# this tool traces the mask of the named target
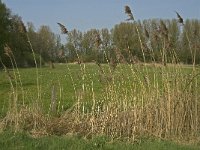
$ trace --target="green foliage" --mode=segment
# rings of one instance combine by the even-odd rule
[[[137,31],[136,33],[136,28],[134,28],[138,25],[135,23],[122,23],[120,24],[115,26],[113,30],[113,38],[114,46],[115,44],[117,48],[118,47],[123,55],[127,60],[129,63],[130,59],[129,56],[134,56],[139,57],[142,61],[142,55],[140,45],[138,38]]]
[[[34,57],[33,59],[33,54],[31,53],[25,53],[26,58],[25,56],[26,60],[25,59],[26,63],[24,63],[24,67],[31,67],[29,66],[34,67],[35,66]],[[44,65],[45,64],[45,60],[44,62],[43,58],[40,58],[42,57],[38,54],[34,55],[37,57],[35,58],[38,65],[39,64]]]
[[[40,60],[41,62],[41,59],[47,62],[50,61],[57,61],[58,59],[58,53],[61,47],[60,41],[58,36],[53,33],[48,26],[41,26],[38,32],[35,32],[34,27],[32,23],[28,23],[28,30],[26,30],[26,28],[20,16],[12,14],[10,10],[6,7],[6,5],[1,2],[0,3],[0,56],[2,61],[7,67],[11,67],[12,66],[10,61],[8,57],[4,54],[4,45],[8,45],[12,51],[13,55],[13,59],[17,62],[17,66],[20,67],[29,67],[34,66],[30,57],[32,53],[31,47],[30,46],[28,42],[30,41],[33,48],[36,54],[41,56],[37,56],[37,57],[41,57]],[[1,67],[3,65],[1,64],[0,64]],[[43,62],[39,64],[43,64]]]
[[[198,20],[186,20],[184,27],[174,19],[170,20],[154,19],[149,19],[142,22],[125,23],[125,22],[115,25],[110,31],[107,29],[98,30],[92,29],[84,33],[76,30],[75,29],[69,32],[68,39],[66,46],[67,52],[67,56],[70,61],[77,61],[77,54],[86,62],[96,60],[97,62],[100,57],[100,62],[105,62],[113,57],[115,58],[116,52],[113,50],[116,48],[120,50],[120,52],[128,63],[132,61],[130,57],[138,58],[140,61],[144,61],[143,52],[147,62],[152,62],[152,61],[169,63],[180,62],[191,64],[195,61],[196,64],[198,64],[200,60],[199,51],[199,34],[198,30],[200,23]],[[100,35],[101,41],[100,46],[96,48],[95,41],[95,37],[96,33]]]
[[[56,47],[56,35],[51,31],[50,27],[46,26],[41,26],[38,32],[37,39],[37,44],[39,44],[35,47],[33,48],[37,51],[35,52],[41,55],[41,57],[46,61],[50,61],[48,60],[54,61],[56,57],[57,53],[56,50],[59,50]]]
[[[46,149],[53,150],[57,149],[58,150],[64,149],[73,150],[77,149],[80,150],[96,150],[94,149],[103,150],[116,150],[120,149],[133,150],[147,150],[145,149],[152,150],[197,150],[199,146],[191,146],[193,145],[186,146],[173,143],[174,142],[155,140],[146,140],[139,142],[134,143],[130,143],[118,141],[112,141],[108,138],[104,137],[97,137],[93,139],[84,139],[77,136],[64,136],[60,137],[56,136],[50,136],[46,137],[34,138],[24,133],[14,133],[7,131],[8,132],[1,133],[0,136],[0,144],[1,150],[15,149],[26,150],[24,149],[35,150],[40,150]]]
[[[192,62],[199,63],[200,61],[200,56],[198,55],[200,52],[200,42],[199,44],[200,34],[199,30],[200,26],[200,21],[196,19],[190,20],[187,19],[185,22],[185,24],[183,30],[181,46],[182,55],[181,55],[184,62],[189,63],[194,63]]]
[[[5,44],[9,41],[9,30],[11,23],[9,19],[10,17],[10,11],[6,6],[5,4],[0,1],[0,56],[3,61],[4,59],[5,61],[6,57],[4,54],[4,50],[3,48]],[[2,66],[1,63],[0,66]]]

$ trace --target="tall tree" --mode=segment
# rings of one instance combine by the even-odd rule
[[[142,59],[142,56],[140,44],[138,38],[138,37],[135,26],[138,25],[135,23],[123,23],[116,25],[113,30],[113,42],[116,47],[120,49],[120,50],[123,55],[127,60],[129,62],[133,60],[132,57],[137,57],[141,59]]]
[[[100,58],[99,55],[100,51],[99,47],[100,41],[99,41],[100,39],[99,38],[100,34],[98,30],[96,29],[90,29],[90,30],[84,33],[83,36],[82,43],[84,54],[84,59],[87,61],[91,61],[95,60],[96,61],[100,61],[99,58]]]
[[[11,13],[9,9],[7,8],[5,4],[0,1],[0,55],[1,59],[5,62],[6,61],[10,61],[8,60],[7,60],[5,55],[4,54],[4,46],[7,42],[8,44],[9,38],[9,30],[11,23],[10,19],[11,15]],[[0,66],[2,65],[1,63]]]
[[[79,57],[81,57],[81,53],[83,53],[82,42],[81,44],[82,40],[82,33],[78,30],[74,29],[68,33],[67,39],[68,43],[66,45],[66,49],[69,51],[67,52],[69,59],[70,57],[70,61],[74,61],[82,58]]]
[[[13,15],[11,19],[10,37],[9,45],[10,45],[17,63],[18,63],[18,66],[27,66],[29,65],[27,59],[26,60],[27,56],[25,55],[29,55],[31,54],[31,50],[30,49],[27,41],[26,30],[24,27],[24,25],[20,16],[16,15]]]
[[[44,26],[41,26],[38,32],[38,43],[39,43],[37,47],[37,51],[45,61],[55,61],[56,57],[56,41],[57,43],[56,38],[56,36],[51,30],[49,26],[42,25]]]

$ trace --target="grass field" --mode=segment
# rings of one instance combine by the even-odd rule
[[[56,97],[60,103],[60,109],[65,110],[69,108],[76,102],[77,98],[77,94],[80,93],[84,85],[87,90],[91,91],[91,83],[96,97],[96,99],[101,99],[108,81],[109,83],[113,78],[116,85],[120,87],[119,92],[122,89],[126,89],[126,92],[132,92],[131,89],[132,86],[137,86],[143,88],[142,82],[147,82],[144,77],[148,74],[148,80],[152,80],[151,84],[161,84],[158,86],[162,88],[165,75],[169,77],[165,80],[171,80],[173,83],[174,76],[181,72],[182,74],[181,78],[188,77],[192,74],[192,67],[189,66],[183,67],[181,71],[173,68],[175,67],[170,67],[166,68],[149,66],[146,73],[145,66],[136,66],[131,68],[128,66],[122,65],[117,68],[114,73],[110,73],[108,65],[103,66],[105,72],[102,76],[97,65],[95,64],[87,64],[82,72],[83,66],[81,67],[77,64],[71,64],[67,65],[63,64],[57,64],[55,69],[51,69],[47,67],[39,69],[39,77],[38,75],[40,90],[40,98],[44,109],[47,113],[51,103],[52,87],[55,86],[56,90]],[[22,82],[22,86],[25,93],[24,96],[24,104],[32,104],[37,98],[38,93],[37,88],[37,83],[36,81],[37,77],[35,68],[28,69],[19,69],[20,74],[20,78]],[[9,81],[5,72],[1,70],[0,79],[0,106],[1,110],[0,112],[1,116],[6,114],[7,110],[8,103],[10,99],[9,94],[11,90]],[[10,70],[10,73],[13,77],[12,81],[14,85],[19,90],[18,97],[19,95],[18,102],[19,104],[23,104],[22,95],[19,83],[19,77],[17,80],[17,84],[14,78],[14,74],[12,70]],[[156,79],[153,78],[156,77]]]
[[[168,141],[157,140],[149,139],[144,139],[137,142],[133,143],[118,141],[110,141],[108,138],[104,137],[98,137],[89,140],[74,136],[50,136],[38,138],[33,138],[28,135],[24,133],[18,133],[14,135],[13,133],[9,132],[5,132],[2,134],[0,134],[0,144],[1,150],[15,149],[16,150],[20,149],[21,150],[41,150],[45,149],[52,150],[61,150],[65,149],[70,150],[96,150],[94,149],[103,150],[148,150],[197,150],[200,148],[197,146],[191,146],[176,144],[172,142]]]
[[[76,92],[82,88],[82,74],[80,66],[78,65],[70,64],[72,65],[65,65],[59,64],[61,65],[56,65],[56,69],[51,69],[48,67],[39,69],[39,82],[42,105],[44,106],[44,109],[47,113],[50,106],[51,100],[51,93],[53,85],[57,86],[56,87],[56,94],[61,106],[60,110],[61,109],[65,110],[72,106],[76,101]],[[37,84],[36,80],[37,78],[36,74],[36,70],[37,69],[34,68],[30,69],[19,69],[25,95],[25,100],[24,100],[26,104],[32,104],[37,98],[38,93],[37,88]],[[8,103],[9,102],[10,84],[5,72],[1,71],[0,78],[0,87],[1,115],[5,114]],[[98,82],[98,78],[97,69],[96,65],[87,65],[87,71],[89,71],[86,76],[89,78],[91,77],[94,82],[94,90],[98,92],[95,92],[101,94],[102,84]],[[21,95],[21,93],[19,93],[19,100],[18,102],[22,104],[23,103]],[[90,79],[85,79],[85,82],[90,82]],[[15,85],[15,81],[13,78],[13,82]],[[14,76],[11,70],[10,73]],[[20,88],[18,88],[20,92]]]
[[[174,65],[170,64],[166,67],[156,64],[147,65],[141,64],[133,65],[121,64],[114,68],[108,65],[100,65],[92,64],[56,64],[55,70],[47,67],[37,69],[33,68],[23,69],[15,69],[8,72],[0,71],[0,110],[1,122],[0,126],[2,131],[8,129],[18,133],[23,131],[34,137],[40,137],[44,135],[48,137],[32,139],[26,134],[18,134],[14,136],[9,131],[1,134],[2,138],[1,142],[2,148],[6,145],[15,146],[8,143],[18,143],[25,149],[38,149],[46,147],[48,149],[61,149],[71,144],[69,149],[97,149],[100,147],[95,147],[95,137],[102,135],[108,136],[111,140],[121,139],[131,141],[137,141],[145,136],[155,137],[164,140],[187,141],[195,141],[198,145],[200,132],[199,127],[200,118],[199,117],[200,98],[198,94],[200,91],[200,69],[197,67]],[[126,147],[126,149],[188,149],[193,147],[179,146],[170,142],[158,141],[146,141],[141,144],[129,144],[123,143],[107,144],[105,140],[102,140],[104,146],[99,149],[120,149]],[[81,137],[94,139],[88,141],[82,139],[63,137],[70,133]],[[28,140],[26,143],[25,136]],[[39,147],[32,146],[36,145]]]

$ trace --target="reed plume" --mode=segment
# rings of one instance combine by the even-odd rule
[[[134,20],[134,17],[131,10],[129,6],[126,5],[125,8],[125,12],[129,17],[129,18],[125,20],[127,21]]]
[[[183,19],[178,12],[175,11],[176,15],[177,13],[178,22],[182,24],[183,26],[184,24],[184,20]]]
[[[144,29],[144,30],[146,38],[149,39],[150,35],[149,37],[149,33],[146,28],[145,26]]]
[[[22,20],[21,22],[20,20],[19,25],[19,32],[22,33],[27,33],[26,27],[25,26]]]
[[[166,25],[163,20],[160,20],[160,30],[161,34],[165,37],[164,38],[168,40],[168,29]]]
[[[10,47],[9,48],[8,44],[5,44],[4,49],[4,54],[8,56],[9,57],[11,57],[12,53],[12,51]]]
[[[60,27],[62,35],[63,34],[67,34],[68,32],[67,28],[62,24],[61,23],[57,23]]]
[[[95,36],[95,43],[98,48],[101,44],[102,42],[102,41],[99,33],[98,32]]]

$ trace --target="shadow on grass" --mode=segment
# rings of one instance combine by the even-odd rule
[[[10,81],[3,81],[1,82],[0,83],[0,91],[1,89],[4,90],[10,89],[10,85],[11,86],[9,82]],[[33,82],[24,82],[23,85],[23,87],[33,86],[36,84]],[[14,80],[13,83],[14,85]],[[19,84],[19,83],[18,82],[18,84]]]

